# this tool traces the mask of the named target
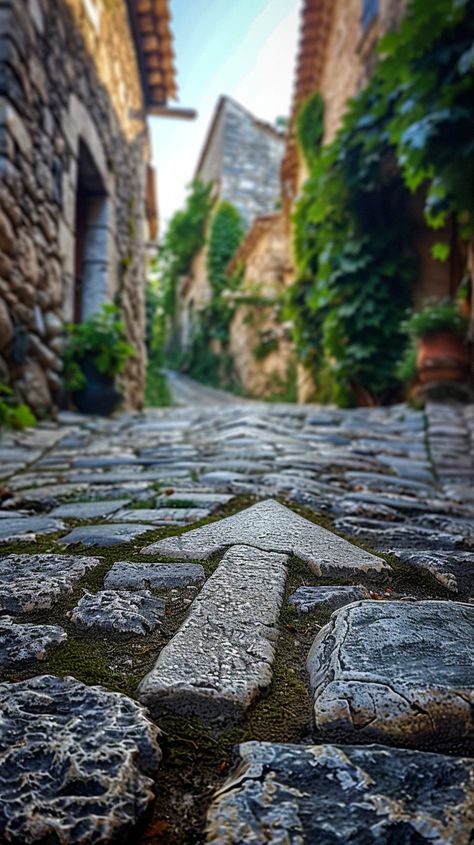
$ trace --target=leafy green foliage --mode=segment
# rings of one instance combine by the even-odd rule
[[[402,328],[407,336],[414,339],[427,337],[442,332],[449,332],[463,338],[467,335],[468,319],[460,313],[458,304],[451,300],[429,301],[420,311],[414,312],[404,321]]]
[[[416,270],[410,251],[407,193],[427,184],[426,219],[434,228],[444,224],[449,213],[457,213],[464,235],[472,230],[473,205],[472,176],[474,133],[473,95],[472,52],[469,48],[474,32],[473,0],[432,0],[411,0],[399,33],[386,36],[380,44],[382,59],[366,88],[350,102],[342,126],[333,142],[318,152],[312,147],[310,175],[295,209],[295,252],[298,276],[288,295],[287,315],[293,320],[295,342],[301,360],[312,370],[319,398],[350,405],[361,391],[379,401],[387,401],[396,395],[398,350],[404,345],[401,324],[409,299],[409,283]],[[434,255],[442,261],[448,256],[445,244],[437,244]]]
[[[405,184],[413,191],[423,184],[427,187],[425,211],[427,221],[434,229],[443,226],[449,214],[454,212],[458,215],[466,236],[474,230],[474,111],[472,105],[474,98],[474,0],[411,0],[399,32],[383,37],[379,48],[383,58],[376,73],[385,99],[393,101],[393,112],[387,124],[389,142],[394,146]]]
[[[171,405],[171,394],[164,373],[165,316],[163,304],[163,291],[156,276],[156,260],[154,264],[155,275],[148,283],[145,290],[146,329],[147,363],[147,370],[145,388],[145,404],[153,407]]]
[[[134,355],[134,348],[127,342],[124,322],[119,317],[119,309],[114,305],[106,303],[95,315],[79,324],[71,324],[67,326],[68,337],[64,352],[64,363],[66,379],[66,386],[71,390],[78,390],[85,386],[86,380],[80,365],[89,356],[97,370],[104,375],[112,377],[123,372],[128,359]]]
[[[298,143],[309,169],[313,166],[318,158],[323,136],[324,128],[324,102],[322,97],[319,92],[315,92],[307,97],[301,105],[296,118],[296,135]]]
[[[5,427],[16,429],[21,429],[35,425],[36,419],[30,408],[25,404],[15,402],[13,390],[6,385],[0,384],[0,428]]]
[[[158,255],[158,270],[162,292],[162,303],[166,317],[172,317],[176,309],[176,291],[179,278],[189,271],[193,258],[205,242],[205,230],[212,204],[211,195],[211,184],[205,184],[197,180],[192,183],[189,190],[184,209],[177,211],[171,219]]]
[[[214,295],[221,295],[229,286],[229,277],[226,271],[229,263],[236,251],[242,239],[244,232],[243,222],[236,208],[229,202],[225,200],[219,203],[212,217],[210,227],[207,252],[207,264],[208,276]]]

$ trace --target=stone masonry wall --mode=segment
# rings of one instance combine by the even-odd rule
[[[278,301],[286,287],[291,268],[286,222],[281,212],[257,219],[237,255],[236,261],[244,261],[245,269],[241,292],[245,302],[236,309],[229,331],[229,351],[232,357],[234,368],[240,384],[247,394],[257,397],[264,397],[277,394],[288,389],[288,378],[294,378],[293,367],[294,356],[292,346],[279,312]],[[265,345],[269,351],[264,353]],[[245,303],[246,296],[251,298]]]
[[[79,149],[85,147],[104,188],[103,202],[86,228],[88,273],[94,281],[82,317],[103,301],[118,301],[126,323],[128,336],[136,352],[123,377],[126,404],[137,407],[141,404],[145,368],[144,319],[145,162],[149,151],[138,69],[124,0],[0,0],[0,382],[11,384],[19,397],[41,414],[53,408],[61,388],[61,355],[64,323],[74,318],[76,203]]]
[[[268,127],[258,121],[248,112],[229,99],[224,110],[222,171],[221,175],[220,198],[229,200],[237,207],[248,229],[256,216],[273,212],[280,195],[279,169],[284,150],[284,138],[279,136]]]

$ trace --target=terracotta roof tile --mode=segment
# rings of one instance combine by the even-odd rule
[[[131,21],[137,51],[146,106],[151,110],[155,107],[161,107],[167,104],[168,99],[175,99],[177,93],[170,21],[169,0],[126,0]]]

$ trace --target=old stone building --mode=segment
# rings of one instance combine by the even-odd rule
[[[141,406],[145,368],[144,329],[144,299],[145,245],[156,233],[156,212],[146,119],[149,112],[160,112],[175,92],[168,3],[164,0],[0,0],[0,382],[12,385],[18,397],[41,413],[53,408],[61,387],[61,352],[65,322],[86,320],[104,301],[116,301],[124,317],[128,338],[135,350],[122,379],[127,405]]]
[[[218,101],[195,172],[194,178],[205,183],[212,183],[212,195],[216,204],[221,200],[227,200],[237,209],[247,230],[251,227],[257,216],[273,213],[280,200],[280,184],[279,171],[285,147],[285,137],[271,125],[257,118],[230,97],[223,96]],[[178,294],[177,334],[182,348],[186,348],[190,339],[195,315],[210,302],[211,290],[207,277],[206,262],[206,251],[204,247],[195,257],[189,274],[182,279]]]
[[[195,178],[207,183],[212,181],[214,188],[214,195],[221,200],[228,200],[238,209],[247,229],[257,216],[273,211],[280,195],[279,169],[285,146],[284,136],[269,124],[257,118],[230,97],[224,95],[218,101],[195,173]]]

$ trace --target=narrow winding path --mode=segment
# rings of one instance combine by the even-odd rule
[[[474,406],[429,405],[423,413],[405,406],[342,411],[314,406],[271,405],[238,398],[170,372],[169,379],[176,406],[103,420],[65,414],[58,420],[21,433],[2,432],[0,444],[0,842],[29,843],[230,843],[332,843],[366,845],[422,842],[467,845],[472,841],[474,730]]]

